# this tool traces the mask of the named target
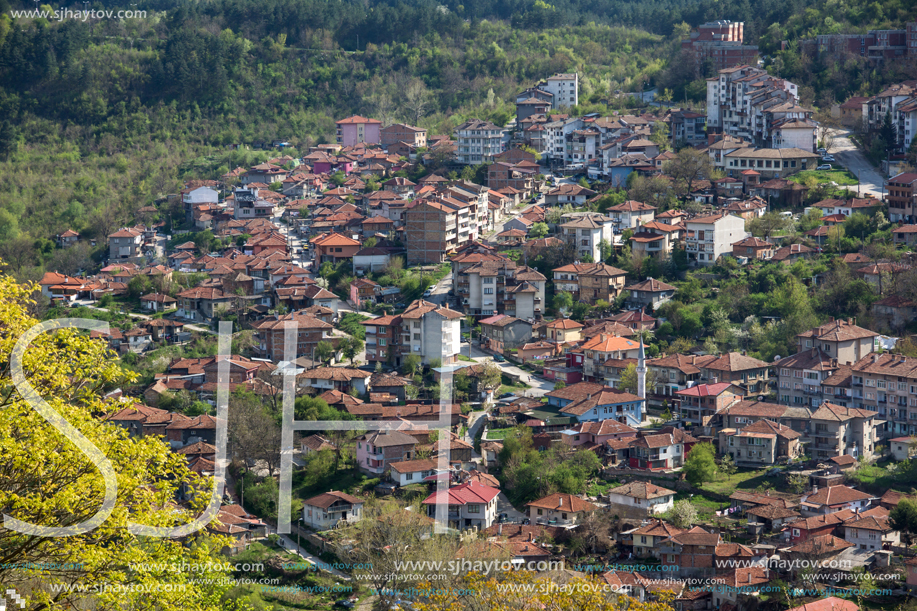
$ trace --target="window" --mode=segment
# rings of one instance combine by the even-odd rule
[[[494,293],[494,289],[491,287],[485,287],[483,290],[483,294],[490,295],[491,295]]]
[[[493,284],[494,282],[494,278],[492,277],[486,277],[482,279],[482,282],[485,284]]]
[[[481,512],[481,508],[480,505],[476,504],[471,504],[469,505],[468,506],[468,513],[472,513],[477,514]]]
[[[382,338],[377,339],[379,347],[380,346],[385,346],[386,344],[386,339]]]
[[[412,480],[414,476],[414,473],[411,472],[406,474],[406,480]]]
[[[543,515],[543,511],[542,509],[538,509],[537,511],[537,515]]]

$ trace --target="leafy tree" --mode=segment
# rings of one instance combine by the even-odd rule
[[[572,308],[573,302],[572,295],[564,290],[555,294],[553,301],[553,305],[556,310],[561,311],[568,311]]]
[[[672,509],[668,512],[666,517],[676,528],[688,529],[695,525],[698,520],[698,513],[696,508],[690,500],[684,499],[675,503]]]
[[[652,131],[649,139],[659,147],[660,152],[667,151],[670,147],[670,129],[667,123],[660,121],[656,121],[653,125]]]
[[[777,211],[770,211],[759,217],[757,217],[746,222],[746,229],[755,236],[767,240],[774,234],[786,229],[791,221],[789,221]]]
[[[409,354],[404,359],[402,365],[402,370],[405,375],[415,376],[421,367],[422,362],[420,357],[415,354]]]
[[[900,532],[905,536],[909,546],[910,546],[913,536],[917,531],[917,502],[910,499],[901,499],[898,504],[889,514],[889,523],[892,528]]]
[[[339,347],[342,352],[343,357],[349,360],[352,366],[354,361],[358,354],[362,353],[364,346],[364,342],[360,339],[356,337],[352,337],[342,340]]]
[[[529,236],[536,239],[545,237],[549,232],[549,228],[547,224],[542,222],[538,222],[533,224],[529,230]]]
[[[713,481],[717,473],[717,468],[714,457],[715,451],[711,443],[700,443],[694,445],[686,458],[682,471],[684,473],[686,480],[695,486],[699,486],[703,483]]]
[[[556,381],[554,385],[553,390],[558,390],[562,389],[566,387],[566,383],[562,381]]]
[[[787,476],[787,485],[792,492],[796,494],[803,494],[808,488],[808,477],[803,474],[791,474]]]
[[[680,198],[686,197],[692,190],[693,183],[710,177],[713,169],[712,162],[708,154],[693,148],[687,147],[678,152],[676,158],[666,162],[663,166],[663,171],[673,178],[673,185],[676,195]]]
[[[24,334],[39,322],[28,314],[32,289],[0,275],[0,342],[4,363],[0,377],[0,394],[4,397],[0,433],[0,504],[10,517],[31,524],[58,527],[81,525],[98,514],[108,491],[117,490],[114,510],[97,527],[77,536],[59,537],[20,533],[8,528],[0,530],[0,549],[4,549],[0,572],[0,583],[16,586],[32,608],[80,608],[88,605],[101,610],[154,608],[166,611],[222,609],[227,604],[238,610],[247,607],[243,602],[223,598],[230,586],[217,585],[229,575],[216,568],[221,547],[230,541],[199,531],[192,546],[186,540],[128,535],[128,523],[172,527],[189,523],[201,514],[209,500],[213,479],[192,474],[184,457],[173,452],[158,436],[130,437],[121,428],[100,416],[123,407],[101,396],[106,390],[134,382],[135,376],[122,369],[103,341],[90,339],[88,334],[69,329],[43,333],[31,341],[22,356],[22,365],[29,383],[39,392],[48,409],[58,413],[90,443],[103,451],[115,480],[110,487],[90,458],[27,403],[11,379],[11,351]],[[173,503],[183,484],[199,491],[186,509]],[[214,567],[197,572],[175,572],[172,566],[206,566]],[[150,569],[136,572],[123,569],[134,561]],[[74,586],[97,592],[91,600]],[[79,570],[52,568],[79,566]],[[111,584],[123,587],[114,593]]]
[[[334,346],[330,342],[324,341],[319,341],[314,348],[314,356],[317,361],[323,364],[327,364],[332,358],[334,356],[335,350]]]

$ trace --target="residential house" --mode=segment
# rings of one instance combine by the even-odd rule
[[[677,288],[650,277],[641,282],[624,287],[624,290],[629,291],[628,302],[641,307],[649,306],[655,309],[671,299],[676,292]]]
[[[690,111],[681,110],[669,113],[670,131],[671,141],[676,147],[691,146],[706,143],[706,115]]]
[[[805,170],[814,169],[817,164],[818,156],[810,150],[805,150],[795,147],[787,148],[741,148],[725,155],[725,169],[728,176],[733,177],[738,175],[746,169],[754,169],[761,174],[764,181],[776,178],[784,178]],[[814,131],[814,126],[807,126],[806,130]]]
[[[650,519],[647,524],[633,530],[621,533],[624,540],[631,543],[634,557],[644,558],[656,555],[656,549],[659,544],[684,531],[664,521],[657,519]]]
[[[609,303],[613,302],[621,293],[624,289],[626,271],[602,263],[575,263],[553,269],[555,289],[569,292],[577,299],[592,304],[601,299]]]
[[[382,148],[387,148],[398,143],[405,143],[415,148],[425,148],[427,145],[427,134],[425,129],[420,128],[401,123],[397,123],[380,129],[381,144]]]
[[[814,441],[808,445],[807,453],[816,459],[823,460],[839,455],[847,454],[859,460],[868,460],[873,456],[878,439],[876,419],[878,415],[875,411],[838,406],[825,402],[811,416],[811,427],[807,436]]]
[[[560,412],[565,415],[574,416],[579,422],[612,419],[630,426],[639,427],[644,419],[645,409],[645,400],[637,395],[609,387],[603,387],[599,392],[590,392],[584,396],[580,396],[562,406]],[[576,388],[583,383],[579,383],[567,388]],[[566,396],[576,396],[571,392]]]
[[[681,228],[656,221],[651,221],[640,226],[638,231],[634,232],[630,239],[632,251],[646,257],[652,256],[662,261],[670,257],[681,233]]]
[[[653,221],[657,208],[644,203],[632,200],[627,200],[621,204],[611,207],[607,210],[608,216],[610,216],[616,229],[623,231],[625,229],[634,229]]]
[[[391,430],[369,432],[357,438],[357,451],[356,456],[358,469],[376,477],[380,476],[390,469],[392,463],[411,460],[414,455],[414,449],[417,444],[417,439],[401,431]]]
[[[449,527],[459,529],[474,528],[482,530],[490,527],[496,519],[497,511],[497,498],[500,493],[499,489],[484,485],[476,481],[470,481],[466,483],[451,487],[445,491],[437,491],[428,496],[423,502],[427,509],[427,515],[432,518],[436,518],[440,507],[447,506],[446,515]]]
[[[255,344],[252,349],[253,355],[257,358],[269,359],[275,363],[286,359],[285,335],[288,323],[293,323],[296,330],[296,341],[295,352],[296,358],[303,357],[313,357],[313,351],[319,342],[325,341],[330,343],[333,337],[333,325],[306,312],[300,311],[284,315],[274,315],[263,318],[253,324]]]
[[[637,439],[631,446],[631,456],[629,462],[630,468],[653,471],[674,469],[683,466],[686,453],[683,444],[671,433],[659,433],[661,434],[646,435]]]
[[[342,260],[350,259],[363,248],[360,241],[354,239],[343,234],[332,231],[332,232],[314,237],[308,240],[314,249],[314,256],[315,264],[318,265],[327,261],[336,264]]]
[[[889,440],[889,448],[893,456],[896,461],[904,461],[909,460],[913,455],[917,454],[917,437],[900,437]]]
[[[678,571],[679,576],[713,574],[715,566],[714,561],[715,550],[721,541],[718,533],[712,533],[705,530],[698,525],[689,530],[682,532],[658,543],[657,551],[662,563],[662,567],[666,567],[673,571]]]
[[[437,478],[438,460],[434,459],[427,458],[423,459],[419,459],[396,462],[390,464],[390,478],[399,486],[405,486],[429,481],[433,481]]]
[[[885,436],[892,437],[917,433],[917,401],[914,397],[917,392],[917,360],[903,355],[885,353],[879,354],[874,352],[865,356],[852,365],[851,385],[853,404],[886,421]]]
[[[798,458],[804,452],[800,443],[801,434],[789,427],[766,419],[762,419],[741,429],[722,429],[720,433],[720,446],[722,453],[731,455],[736,465],[755,467],[768,466]]]
[[[345,393],[355,390],[358,394],[365,395],[369,390],[369,379],[373,374],[360,369],[341,367],[331,367],[324,366],[307,369],[296,376],[300,386],[314,389],[319,391],[330,390],[336,390]]]
[[[844,523],[844,540],[856,546],[860,550],[872,551],[885,549],[900,545],[900,532],[896,530],[890,525],[888,516],[868,516],[858,515],[855,518]]]
[[[316,531],[327,530],[335,527],[340,523],[356,523],[362,519],[364,500],[346,493],[333,490],[303,501],[302,517],[304,525]]]
[[[775,250],[774,244],[753,236],[738,241],[732,244],[732,256],[737,258],[740,257],[745,257],[751,260],[768,260],[773,257]]]
[[[729,382],[719,382],[710,384],[698,384],[675,392],[676,396],[681,399],[680,414],[686,425],[693,425],[705,427],[709,426],[716,415],[723,409],[742,400],[747,394],[744,389]]]
[[[608,502],[612,507],[621,506],[649,516],[666,512],[673,508],[675,492],[648,482],[640,481],[634,481],[627,484],[610,489],[608,493]]]
[[[515,350],[530,342],[532,335],[532,323],[504,314],[500,314],[480,320],[478,323],[481,328],[482,338],[482,345],[488,349],[501,354],[508,350]]]
[[[367,362],[372,363],[388,363],[396,367],[401,367],[402,349],[402,320],[400,316],[394,315],[387,315],[360,322],[365,328],[365,350]]]
[[[640,346],[636,340],[610,335],[600,334],[592,337],[583,342],[576,351],[583,353],[583,375],[587,381],[601,381],[603,377],[602,366],[609,360],[618,361],[625,359],[637,359]]]
[[[612,440],[632,440],[637,438],[637,429],[612,419],[606,419],[599,421],[580,422],[561,432],[561,438],[564,444],[575,447],[582,446],[593,449],[599,448],[606,442]]]
[[[585,515],[599,508],[590,502],[573,495],[564,493],[556,493],[525,504],[529,511],[529,518],[533,524],[572,525],[580,522]]]
[[[113,261],[120,260],[137,260],[143,256],[143,247],[144,243],[143,234],[141,230],[134,228],[123,228],[109,235],[109,260]]]
[[[877,501],[879,497],[842,485],[838,485],[814,490],[810,493],[803,495],[800,504],[800,509],[804,516],[808,517],[839,512],[846,509],[863,511],[869,507],[873,501]]]
[[[562,206],[568,203],[576,207],[584,205],[589,199],[596,195],[596,192],[592,190],[573,183],[566,183],[557,186],[549,191],[545,196],[545,204],[549,206]]]
[[[199,286],[182,291],[176,295],[179,305],[175,315],[179,318],[193,322],[208,322],[212,320],[216,308],[220,306],[228,306],[232,300],[232,295],[225,295],[220,288]]]
[[[578,342],[581,338],[581,330],[585,327],[581,323],[567,318],[559,318],[550,322],[545,325],[546,339],[552,343],[559,347],[567,343]]]
[[[736,242],[749,236],[745,229],[745,220],[738,217],[724,213],[719,213],[713,215],[698,217],[686,221],[686,235],[685,240],[689,264],[706,266],[715,264],[722,254],[732,254],[732,245]]]
[[[173,304],[177,303],[176,299],[164,294],[158,293],[151,293],[140,297],[141,309],[154,312],[160,312],[166,310]]]
[[[905,223],[910,224],[917,223],[917,173],[909,172],[895,175],[887,180],[885,187],[887,191],[886,201],[889,207],[889,220],[895,223]]]
[[[793,509],[776,505],[760,505],[762,506],[753,507],[746,510],[748,532],[753,535],[761,535],[765,533],[779,533],[786,524],[796,521],[801,517],[799,513]]]

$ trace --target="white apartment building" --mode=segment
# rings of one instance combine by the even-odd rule
[[[584,257],[591,256],[593,263],[602,261],[601,252],[601,240],[607,240],[608,244],[612,244],[612,219],[599,214],[589,214],[561,225],[562,233],[565,240],[575,242],[577,256],[581,261]]]
[[[438,359],[444,364],[452,364],[460,350],[460,322],[463,316],[460,312],[421,299],[411,303],[402,315],[402,337],[403,355],[413,354],[421,357],[423,363],[428,364],[432,361]]]
[[[743,138],[760,146],[771,146],[773,142],[772,132],[774,125],[794,119],[806,121],[811,117],[812,111],[798,106],[798,87],[794,83],[771,76],[764,70],[746,65],[720,70],[718,78],[707,80],[707,94],[708,130],[717,131],[731,136]],[[779,148],[795,146],[791,144],[784,144]],[[782,131],[777,140],[783,141]],[[814,123],[811,128],[814,135]],[[798,139],[794,133],[793,140]],[[808,146],[800,148],[809,150]],[[804,135],[798,137],[805,139]]]
[[[745,220],[737,216],[721,213],[688,220],[685,225],[687,230],[685,241],[689,263],[694,266],[700,265],[707,266],[715,264],[719,257],[724,254],[731,254],[733,243],[749,236],[745,229]]]
[[[472,119],[460,125],[456,128],[454,133],[457,141],[457,150],[456,159],[459,164],[476,165],[493,161],[494,156],[504,151],[506,142],[504,129],[491,123],[477,119]]]
[[[538,88],[547,91],[553,94],[553,109],[565,108],[578,105],[578,73],[559,73],[550,77],[545,81],[535,86]]]
[[[567,135],[572,133],[577,130],[581,130],[584,126],[584,121],[580,118],[571,118],[542,124],[543,131],[544,155],[554,160],[563,160],[564,164],[570,163],[567,153]]]

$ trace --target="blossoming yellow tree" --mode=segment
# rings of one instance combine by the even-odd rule
[[[47,403],[105,454],[113,467],[117,484],[116,504],[110,516],[97,528],[76,536],[52,537],[16,532],[6,516],[0,528],[0,585],[14,589],[25,599],[26,609],[143,609],[195,611],[239,608],[233,601],[222,600],[228,586],[211,584],[226,574],[213,568],[224,541],[200,532],[182,540],[141,537],[129,533],[128,522],[156,526],[175,526],[192,521],[209,498],[210,480],[199,480],[189,471],[183,457],[170,451],[159,438],[129,438],[123,429],[103,419],[115,406],[101,398],[101,390],[131,380],[103,343],[78,330],[68,329],[39,334],[26,348],[22,360],[24,377]],[[13,381],[11,355],[18,339],[38,322],[28,314],[30,287],[20,285],[8,276],[0,276],[0,513],[25,523],[51,527],[64,527],[82,523],[98,513],[105,495],[105,479],[90,459],[25,401]],[[183,481],[203,491],[195,505],[186,509],[175,503],[176,491]]]

